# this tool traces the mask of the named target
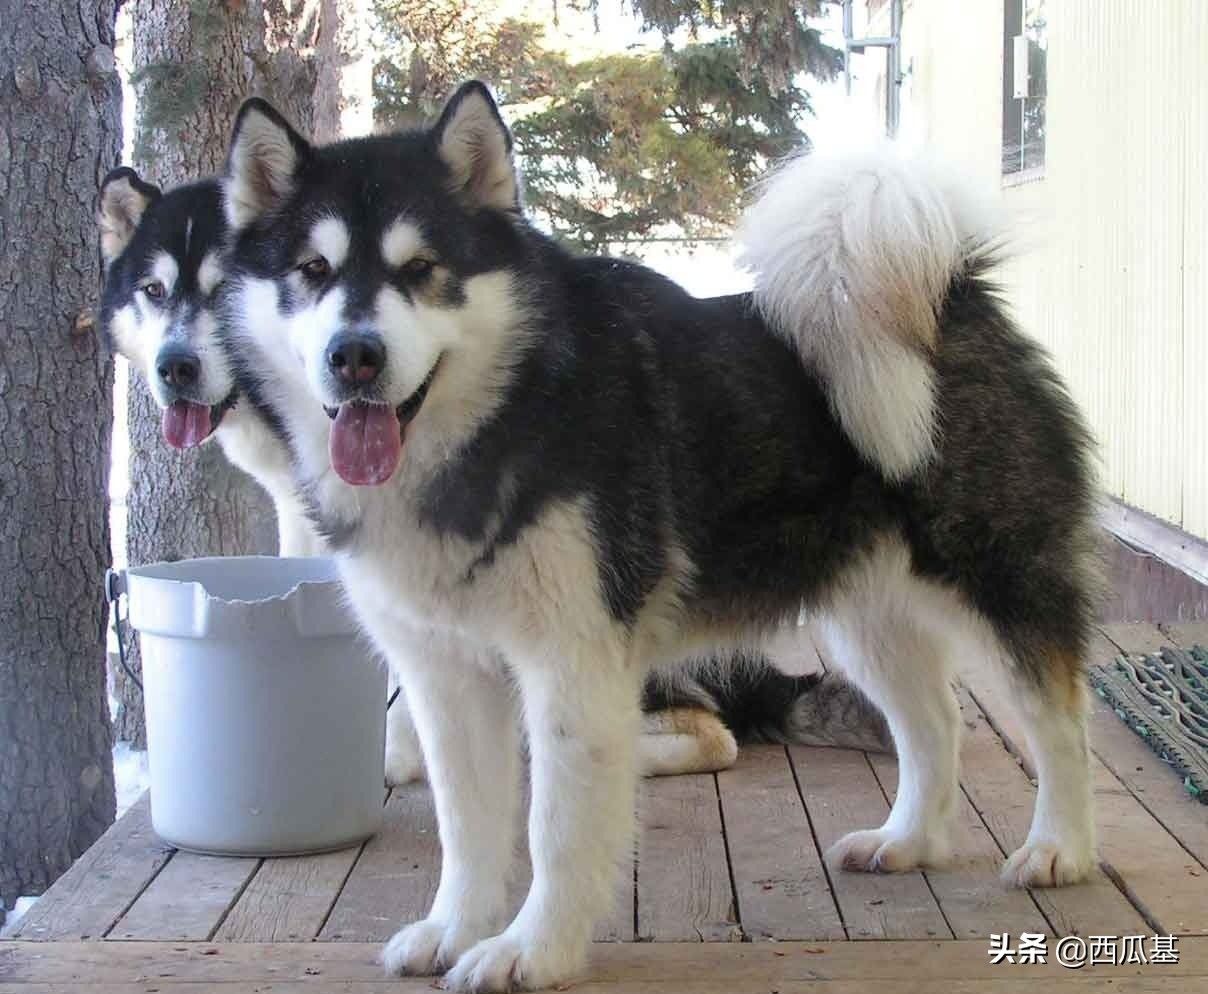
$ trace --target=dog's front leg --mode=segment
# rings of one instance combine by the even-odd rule
[[[394,639],[388,654],[408,700],[423,751],[436,806],[442,850],[441,879],[428,917],[397,932],[382,952],[382,962],[392,973],[425,975],[443,971],[476,942],[501,930],[506,920],[506,886],[513,862],[521,793],[519,729],[511,688],[498,655],[477,648],[451,635],[428,633],[418,637]]]
[[[446,978],[458,990],[487,991],[544,988],[570,979],[583,968],[594,923],[610,911],[618,865],[631,848],[636,780],[636,745],[640,725],[639,702],[640,679],[619,645],[602,650],[597,644],[556,660],[517,661],[517,676],[521,685],[532,763],[532,801],[528,826],[534,879],[521,910],[503,933],[479,943],[460,958]]]

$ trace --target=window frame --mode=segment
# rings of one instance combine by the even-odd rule
[[[1030,149],[1027,139],[1027,103],[1029,99],[1047,101],[1047,25],[1043,50],[1046,64],[1044,75],[1045,92],[1036,97],[1018,97],[1014,96],[1016,38],[1028,36],[1030,10],[1031,0],[1003,0],[1003,42],[1001,68],[1000,174],[1003,187],[1021,186],[1044,178],[1047,159],[1047,145],[1043,131],[1039,145],[1039,163],[1027,165],[1028,158],[1036,156],[1037,148],[1034,143]],[[1017,160],[1014,168],[1007,170],[1009,155]],[[1042,121],[1047,117],[1046,108],[1042,107]],[[1011,122],[1011,115],[1017,116],[1017,121]],[[1011,138],[1018,139],[1013,148]]]

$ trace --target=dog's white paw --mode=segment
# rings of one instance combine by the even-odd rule
[[[923,866],[937,866],[945,862],[949,855],[948,841],[938,833],[921,833],[914,835],[903,835],[883,829],[854,831],[840,838],[825,854],[830,866],[835,869],[864,872],[908,872]]]
[[[445,977],[446,985],[453,990],[471,992],[503,992],[542,989],[568,981],[581,971],[586,957],[586,946],[564,944],[550,937],[528,934],[527,930],[510,928],[501,934],[480,942],[462,955]]]
[[[1097,861],[1093,846],[1085,843],[1069,845],[1040,841],[1028,841],[1007,859],[1002,871],[1002,880],[1009,885],[1023,887],[1053,887],[1076,883],[1086,878],[1094,869]]]
[[[452,923],[436,918],[428,918],[400,929],[388,942],[381,952],[380,961],[388,973],[395,975],[433,975],[444,971],[468,949],[490,932],[491,928],[470,926],[462,923]]]

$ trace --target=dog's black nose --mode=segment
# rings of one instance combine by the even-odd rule
[[[185,388],[193,385],[197,382],[200,372],[200,361],[194,353],[179,349],[166,349],[158,354],[156,366],[159,377],[165,384],[177,388]]]
[[[333,338],[328,349],[328,365],[334,375],[348,384],[365,385],[373,382],[384,368],[385,360],[385,346],[377,336],[360,333],[344,333]]]

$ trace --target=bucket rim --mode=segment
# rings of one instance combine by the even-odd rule
[[[208,600],[236,606],[254,606],[288,601],[303,588],[343,587],[334,558],[323,556],[311,557],[289,556],[246,555],[242,556],[208,556],[150,563],[127,567],[121,573],[124,579],[147,580],[179,587],[197,586]],[[327,574],[313,577],[302,577],[281,591],[254,598],[227,596],[213,590],[203,577],[169,575],[176,571],[200,565],[204,567],[220,564],[237,569],[240,563],[268,563],[316,569]]]
[[[301,637],[307,639],[355,635],[359,628],[333,559],[329,557],[297,557],[247,556],[239,557],[204,557],[130,567],[120,580],[128,599],[128,622],[139,633],[176,638],[194,638],[220,641]]]

